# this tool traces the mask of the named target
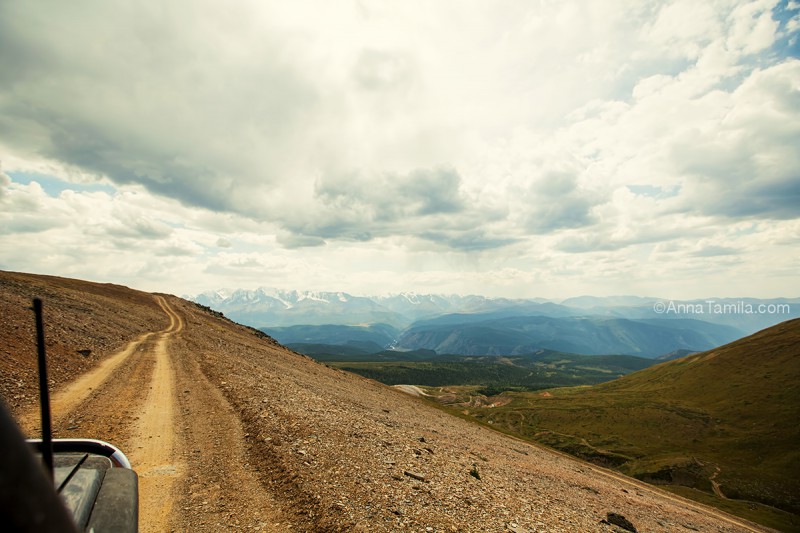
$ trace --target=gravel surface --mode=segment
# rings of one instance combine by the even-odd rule
[[[549,531],[554,532],[625,531],[629,524],[638,531],[764,531],[759,527],[616,474],[493,431],[437,409],[422,398],[320,364],[288,350],[254,330],[231,323],[198,306],[174,297],[163,297],[170,311],[181,319],[177,329],[154,296],[114,287],[87,284],[65,297],[54,279],[46,279],[53,291],[46,302],[60,343],[66,347],[63,356],[50,359],[58,377],[56,389],[148,331],[155,335],[130,356],[108,380],[56,426],[56,433],[107,439],[133,451],[152,445],[157,435],[142,435],[136,420],[151,408],[160,340],[169,359],[169,401],[174,433],[163,465],[150,465],[146,476],[169,476],[169,481],[151,483],[171,504],[162,524],[142,524],[143,530],[209,531]],[[36,430],[29,393],[28,373],[13,370],[25,367],[26,355],[7,351],[3,363],[13,376],[3,382],[3,396],[28,432]],[[36,279],[0,273],[4,316],[10,307],[22,305]],[[71,336],[60,336],[77,319],[69,318],[75,307],[87,308],[106,305]],[[65,364],[73,345],[97,346],[98,359],[78,365]],[[22,324],[9,328],[3,323],[2,340],[14,339],[16,349],[29,340]],[[122,327],[126,316],[132,326]]]

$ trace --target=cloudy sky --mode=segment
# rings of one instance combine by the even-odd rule
[[[674,298],[725,296],[800,296],[800,3],[795,0],[726,0],[352,1],[313,2],[174,0],[161,2],[4,0],[0,12],[0,269],[61,275],[186,295],[217,288],[277,287],[373,294],[406,291],[559,298],[583,294],[634,294]]]

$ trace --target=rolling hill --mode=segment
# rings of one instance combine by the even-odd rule
[[[553,389],[544,393],[507,393],[497,409],[470,411],[471,415],[492,425],[606,465],[649,482],[664,484],[685,495],[709,500],[738,512],[769,515],[775,513],[757,503],[782,509],[786,514],[775,523],[787,529],[800,526],[800,383],[800,321],[796,318],[713,350],[671,360],[594,387]]]

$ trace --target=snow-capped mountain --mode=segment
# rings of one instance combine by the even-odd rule
[[[456,313],[470,314],[498,312],[505,310],[513,314],[528,313],[537,314],[544,313],[555,316],[570,316],[572,311],[541,299],[517,299],[495,298],[473,295],[464,296],[454,295],[421,294],[410,292],[389,295],[369,297],[354,296],[344,292],[282,290],[273,288],[262,287],[254,290],[238,289],[221,289],[202,293],[189,299],[222,312],[231,319],[255,327],[275,327],[301,324],[306,325],[334,324],[353,325],[384,323],[401,329],[418,320]]]
[[[422,294],[410,292],[374,297],[356,296],[343,292],[283,290],[263,287],[254,290],[226,289],[206,292],[188,299],[220,311],[235,321],[258,328],[300,325],[348,325],[387,324],[401,331],[412,324],[433,320],[438,324],[471,322],[525,316],[544,316],[556,318],[587,316],[635,319],[691,319],[732,326],[747,334],[800,315],[800,299],[777,299],[769,300],[747,299],[736,300],[728,299],[668,302],[678,312],[674,312],[660,299],[629,296],[597,297],[587,296],[568,299],[558,303],[542,299],[514,299],[467,295]],[[711,303],[728,305],[734,311],[717,313]],[[763,309],[786,310],[780,313],[747,313],[748,309]]]
[[[284,290],[263,287],[253,290],[240,289],[211,291],[189,298],[196,302],[222,312],[231,319],[254,327],[275,326],[285,326],[299,324],[343,324],[386,323],[394,325],[405,325],[409,322],[407,318],[400,316],[369,298],[355,296],[342,292],[335,292]]]

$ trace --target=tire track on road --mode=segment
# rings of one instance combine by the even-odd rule
[[[70,413],[96,389],[103,385],[126,359],[155,334],[149,331],[130,343],[121,351],[113,355],[101,363],[93,370],[85,374],[73,382],[64,389],[52,397],[52,410],[55,416],[60,418]]]
[[[155,365],[150,382],[150,390],[143,405],[132,439],[133,447],[129,457],[140,478],[139,492],[140,500],[140,525],[143,532],[168,530],[174,496],[173,489],[176,482],[184,473],[184,465],[177,461],[177,435],[175,425],[176,414],[175,373],[171,359],[168,344],[171,336],[184,330],[184,322],[162,296],[154,296],[170,320],[170,326],[158,335],[154,348]]]
[[[121,350],[111,355],[91,370],[82,375],[67,385],[62,389],[54,392],[51,397],[51,409],[52,423],[54,430],[64,437],[63,430],[73,425],[66,421],[77,413],[85,411],[84,404],[90,402],[97,392],[108,388],[110,384],[110,378],[133,359],[138,352],[145,351],[153,336],[159,332],[148,332],[131,341]],[[24,433],[31,436],[37,435],[41,430],[38,407],[29,410],[20,417],[19,422]],[[169,325],[163,332],[169,331],[173,324]],[[103,438],[95,434],[92,438]]]

